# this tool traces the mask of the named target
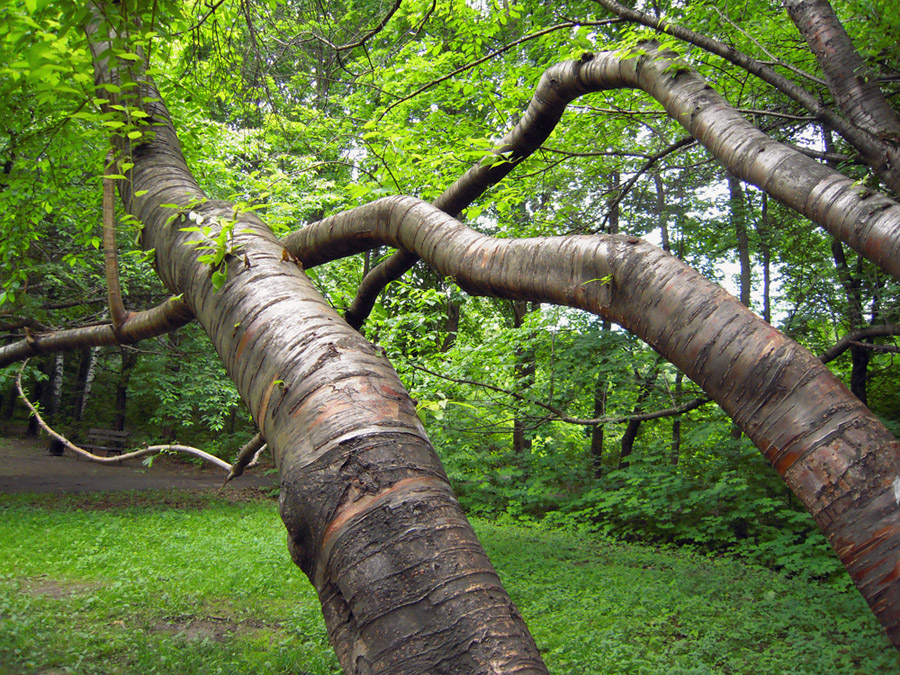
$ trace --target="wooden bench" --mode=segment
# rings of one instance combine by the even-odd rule
[[[130,434],[128,432],[109,429],[95,428],[90,428],[88,434],[88,443],[81,446],[85,449],[93,451],[105,451],[108,456],[115,454],[122,454],[125,445]]]

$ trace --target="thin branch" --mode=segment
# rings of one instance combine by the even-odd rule
[[[734,22],[715,5],[709,6],[725,21],[733,28],[750,40],[753,44],[769,57],[776,64],[793,72],[798,75],[811,81],[821,86],[827,87],[827,83],[823,80],[814,76],[807,72],[788,63],[784,62],[774,55],[753,37]]]
[[[176,444],[169,444],[148,446],[136,451],[122,454],[116,457],[100,457],[76,445],[54,430],[45,422],[24,392],[21,382],[22,373],[28,361],[26,360],[19,372],[16,379],[16,384],[19,396],[29,409],[39,425],[53,438],[63,444],[66,448],[91,461],[104,464],[119,464],[124,461],[162,452],[179,452],[192,455],[211,463],[223,469],[230,471],[231,465],[217,457],[197,448]]]
[[[254,437],[249,440],[240,450],[225,479],[224,484],[243,474],[244,470],[256,465],[262,452],[266,449],[267,445],[265,440],[259,432]]]
[[[587,426],[596,426],[605,424],[635,421],[644,421],[683,414],[712,401],[707,398],[696,398],[681,405],[667,409],[614,417],[584,418],[573,417],[555,406],[525,396],[517,392],[505,389],[488,383],[462,378],[454,378],[414,364],[408,364],[414,369],[454,383],[475,386],[507,395],[519,401],[535,405],[549,411],[560,421],[572,424]]]
[[[896,336],[900,335],[900,324],[886,324],[888,325],[871,326],[854,331],[846,335],[837,343],[819,356],[819,360],[823,363],[828,363],[836,358],[856,343],[863,339],[877,337]],[[874,345],[864,343],[860,346],[873,347]]]
[[[604,218],[600,226],[605,226],[609,219],[610,215],[643,174],[650,170],[659,160],[681,149],[687,148],[696,144],[697,140],[691,136],[686,136],[659,152],[649,158],[642,167],[639,168],[620,189],[618,193],[609,206],[607,210],[607,214]]]
[[[114,179],[107,176],[116,173],[114,155],[112,149],[109,154],[103,182],[102,214],[102,237],[104,248],[105,275],[106,279],[109,309],[114,329],[118,331],[128,318],[128,313],[124,306],[122,296],[118,265],[115,225],[115,188]]]
[[[464,65],[445,75],[423,85],[408,95],[400,98],[389,105],[378,118],[380,122],[394,107],[417,96],[427,90],[439,84],[479,65],[519,45],[542,36],[559,30],[587,25],[609,25],[621,21],[617,19],[597,22],[570,22],[559,24],[525,36],[489,53],[483,57]]]
[[[88,347],[131,344],[172,331],[192,321],[194,316],[190,308],[180,298],[172,297],[154,308],[130,314],[127,321],[117,330],[110,323],[56,331],[45,334],[35,334],[27,329],[25,339],[0,347],[0,367],[38,355],[62,351],[66,351]]]
[[[383,18],[381,22],[374,28],[361,38],[355,42],[342,45],[335,45],[323,37],[313,34],[313,37],[327,45],[336,51],[347,51],[362,46],[370,39],[382,31],[395,12],[400,8],[402,0],[396,0],[394,5]]]

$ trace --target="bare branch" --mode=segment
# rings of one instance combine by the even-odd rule
[[[415,97],[433,87],[461,73],[471,69],[519,45],[542,36],[559,30],[587,25],[607,25],[620,22],[617,19],[597,22],[570,22],[559,24],[525,36],[489,53],[483,57],[464,65],[445,75],[423,85],[411,93],[391,103],[381,114],[378,119],[382,119],[396,106]]]
[[[249,440],[240,450],[225,479],[224,484],[243,474],[244,470],[253,466],[258,462],[260,454],[265,450],[266,446],[265,440],[259,432],[254,437]]]
[[[625,20],[643,25],[678,38],[716,55],[754,75],[783,93],[801,105],[816,117],[836,131],[860,152],[866,162],[893,191],[900,194],[900,177],[890,169],[890,163],[884,160],[895,157],[894,164],[900,164],[896,159],[897,151],[875,135],[840,116],[807,90],[780,74],[771,67],[721,42],[668,21],[624,6],[615,0],[593,0],[609,11]]]
[[[79,349],[87,347],[131,344],[172,331],[192,321],[194,316],[188,305],[179,298],[172,297],[152,309],[131,313],[126,321],[117,331],[111,323],[36,334],[26,331],[26,338],[0,348],[0,367],[42,354]]]
[[[402,0],[396,0],[396,2],[376,27],[372,29],[358,40],[354,42],[341,45],[335,45],[323,37],[314,34],[314,37],[338,52],[350,50],[364,45],[370,39],[382,31],[395,12],[400,8]]]
[[[462,378],[454,378],[414,364],[409,364],[412,368],[454,383],[472,385],[507,395],[519,401],[535,405],[548,411],[560,421],[577,425],[590,426],[635,421],[644,421],[683,414],[712,401],[708,398],[696,398],[683,404],[667,409],[621,416],[611,416],[595,418],[584,418],[572,417],[562,410],[550,404],[525,396],[520,393],[483,382]]]
[[[819,360],[823,363],[828,363],[835,359],[848,349],[855,344],[869,348],[876,347],[870,343],[860,343],[859,341],[863,339],[868,338],[900,335],[900,324],[886,324],[888,325],[871,326],[857,330],[847,334],[837,343],[819,356]]]
[[[119,455],[115,457],[100,457],[76,445],[54,430],[45,422],[24,392],[21,382],[21,377],[26,361],[16,378],[16,384],[19,396],[29,409],[39,425],[53,438],[78,455],[96,463],[107,464],[119,464],[124,461],[162,452],[178,452],[192,455],[226,470],[231,471],[231,465],[217,457],[197,448],[176,444],[169,444],[148,446],[136,451]]]

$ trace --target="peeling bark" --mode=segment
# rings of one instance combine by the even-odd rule
[[[900,119],[887,101],[856,49],[830,4],[827,0],[784,0],[784,5],[789,15],[815,56],[824,74],[830,90],[840,110],[857,125],[880,139],[889,141],[895,146],[900,145]],[[893,172],[900,171],[900,166],[892,165]],[[896,160],[896,147],[892,157]]]
[[[546,70],[529,105],[519,124],[499,142],[494,152],[508,161],[475,165],[433,204],[450,215],[457,214],[537,149],[553,130],[568,103],[585,94],[609,89],[634,88],[645,91],[665,107],[667,113],[708,149],[732,175],[754,185],[805,216],[900,280],[900,206],[886,197],[857,185],[854,181],[764,134],[751,124],[684,63],[647,42],[638,48],[643,54],[622,59],[615,51],[584,55],[581,60],[561,63]],[[381,289],[411,268],[418,258],[409,251],[399,251],[365,277],[346,317],[352,326],[362,326]],[[878,143],[872,150],[880,159],[885,153],[884,143]],[[900,193],[900,178],[895,176],[892,184]]]
[[[238,213],[230,203],[207,199],[187,167],[168,113],[152,83],[145,81],[139,89],[154,132],[151,142],[119,149],[135,164],[119,188],[125,208],[144,224],[143,246],[156,249],[156,268],[167,288],[182,295],[211,340],[270,447],[281,479],[280,512],[288,532],[291,557],[311,580],[319,595],[328,632],[345,672],[452,673],[547,672],[527,628],[504,589],[453,494],[440,462],[426,437],[413,404],[387,360],[333,311],[267,226],[253,213]],[[213,290],[210,267],[197,260],[202,253],[187,242],[196,235],[180,231],[182,217],[169,222],[172,202],[199,215],[211,226],[233,223],[236,255],[229,255],[227,278],[218,292]],[[101,55],[107,46],[96,39],[92,45],[99,80],[108,81]]]
[[[499,240],[479,234],[415,198],[394,196],[331,218],[292,234],[286,242],[290,251],[312,265],[340,252],[360,251],[381,243],[413,251],[472,294],[570,305],[614,321],[643,339],[706,391],[746,433],[815,518],[894,644],[900,645],[900,522],[895,486],[900,483],[900,443],[817,358],[753,314],[737,300],[665,252],[634,237],[616,235]]]

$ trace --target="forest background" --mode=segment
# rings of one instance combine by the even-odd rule
[[[820,121],[747,71],[665,34],[618,19],[598,2],[313,2],[247,1],[156,4],[158,23],[147,28],[153,75],[174,118],[188,163],[212,198],[230,200],[258,213],[281,235],[384,195],[407,194],[430,202],[475,162],[482,161],[523,114],[542,72],[552,63],[653,38],[681,54],[736,108],[771,136],[799,148],[871,188],[884,189],[841,139],[825,131]],[[586,312],[468,295],[432,269],[420,265],[382,293],[362,331],[385,353],[410,391],[465,510],[473,514],[532,521],[740,555],[793,574],[848,583],[842,567],[809,516],[750,442],[703,392],[639,340]],[[544,146],[461,216],[470,226],[497,238],[621,232],[649,239],[731,290],[763,318],[819,355],[896,435],[900,430],[900,381],[896,371],[899,282],[756,189],[730,176],[644,93],[617,89],[576,100]],[[0,162],[0,329],[9,343],[37,331],[101,322],[107,313],[101,229],[101,186],[110,131],[124,124],[103,109],[83,35],[64,26],[60,3],[26,0],[0,7]],[[33,360],[24,381],[50,423],[77,440],[90,427],[127,428],[137,443],[186,442],[229,459],[256,431],[245,407],[198,325],[133,346],[92,348]],[[768,2],[645,3],[643,10],[718,39],[824,91],[814,58],[778,3]],[[891,1],[832,2],[864,60],[895,108],[900,90],[900,15]],[[168,298],[138,240],[138,226],[123,213],[118,217],[119,269],[128,307],[150,307]],[[318,288],[338,311],[348,307],[364,274],[391,251],[381,248],[307,271]],[[2,371],[2,420],[27,422],[14,388],[15,367]]]

